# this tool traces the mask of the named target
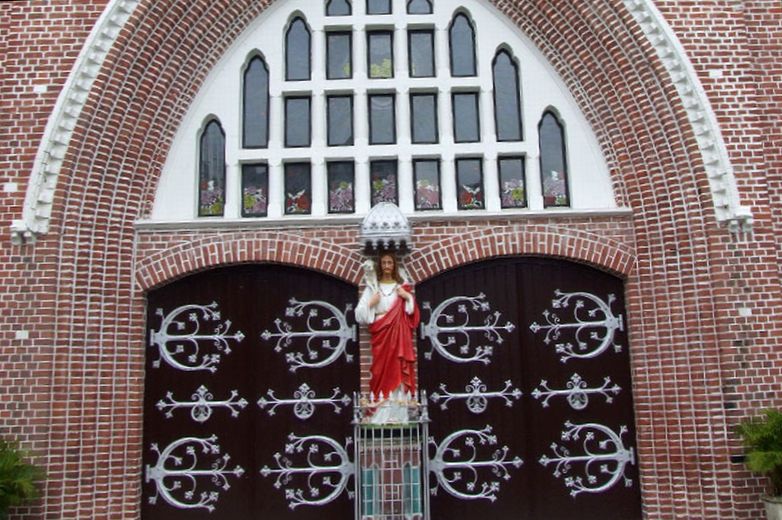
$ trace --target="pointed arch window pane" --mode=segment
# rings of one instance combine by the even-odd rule
[[[214,119],[206,125],[200,139],[199,160],[199,216],[220,216],[224,215],[225,195],[225,174],[226,170],[225,159],[225,135],[218,121]]]
[[[394,160],[377,160],[370,162],[371,203],[373,206],[381,202],[390,202],[398,205],[397,184],[397,162]]]
[[[330,0],[327,2],[326,13],[327,16],[346,16],[351,14],[351,5],[350,1],[346,0]]]
[[[456,77],[475,76],[476,72],[475,37],[473,26],[466,15],[460,13],[455,16],[451,25],[449,33],[450,47],[451,75]]]
[[[393,77],[393,33],[390,31],[376,31],[367,33],[368,61],[368,77],[376,79],[389,78]]]
[[[544,207],[569,206],[568,176],[565,149],[564,128],[552,112],[545,112],[539,125],[540,166],[543,191]]]
[[[352,33],[348,31],[340,32],[331,32],[327,33],[327,79],[346,79],[352,77]]]
[[[311,210],[312,192],[311,167],[310,163],[287,163],[284,168],[285,211],[285,214],[310,214]]]
[[[479,97],[478,93],[454,93],[452,96],[453,114],[453,121],[454,139],[456,143],[473,142],[480,141],[479,106]]]
[[[498,171],[500,179],[500,192],[501,206],[503,209],[510,208],[522,208],[527,206],[524,166],[524,157],[502,157],[498,159]]]
[[[329,191],[328,196],[329,203],[328,208],[329,213],[351,213],[355,212],[354,190],[354,163],[349,161],[339,161],[335,162],[329,162],[327,166],[328,186]]]
[[[485,208],[484,199],[482,165],[482,159],[478,158],[465,158],[456,160],[456,168],[458,188],[458,209],[481,209]]]
[[[269,70],[262,58],[256,57],[251,60],[244,74],[243,97],[243,148],[268,148],[269,110]]]
[[[299,17],[293,20],[290,25],[286,34],[286,80],[293,81],[309,80],[311,67],[310,38],[310,33],[305,21]]]
[[[409,73],[410,77],[435,77],[434,46],[434,31],[430,30],[410,30],[408,34]]]
[[[366,7],[367,14],[373,15],[392,14],[392,9],[391,0],[367,0]]]
[[[311,145],[311,111],[310,106],[311,102],[310,97],[290,97],[285,99],[285,147],[306,147]]]
[[[520,96],[518,68],[507,51],[500,51],[495,58],[493,65],[494,93],[495,121],[495,128],[498,141],[522,141],[522,132],[520,102]]]
[[[353,144],[353,98],[349,95],[327,96],[327,127],[328,129],[327,142],[329,146],[345,146]]]
[[[257,164],[242,164],[242,217],[262,217],[267,215],[268,203],[268,165],[263,163]]]
[[[407,4],[407,14],[432,14],[433,10],[432,6],[432,2],[429,0],[409,0]]]

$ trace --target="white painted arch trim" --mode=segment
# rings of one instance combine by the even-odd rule
[[[75,127],[85,105],[94,82],[109,51],[140,0],[110,0],[87,39],[62,89],[47,123],[37,154],[27,189],[21,219],[13,221],[11,225],[12,240],[15,245],[35,241],[36,237],[48,233],[54,195],[63,161],[66,156]]]
[[[726,223],[731,231],[737,233],[751,231],[752,215],[750,208],[740,205],[740,198],[732,165],[717,120],[701,83],[681,43],[652,0],[623,0],[627,8],[632,14],[668,72],[681,98],[696,137],[709,180],[717,220]]]
[[[46,126],[36,157],[27,190],[21,218],[11,223],[12,242],[16,244],[34,242],[36,238],[48,232],[54,194],[62,164],[72,137],[75,126],[105,58],[120,32],[141,0],[111,0],[87,39],[61,92]],[[726,223],[733,232],[746,231],[751,228],[752,214],[748,207],[741,206],[734,173],[715,115],[694,69],[678,39],[651,0],[623,0],[671,76],[692,124],[708,174],[717,220]]]

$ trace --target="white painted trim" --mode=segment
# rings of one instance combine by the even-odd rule
[[[105,58],[130,16],[138,5],[140,0],[111,0],[90,33],[62,89],[48,121],[38,150],[28,186],[23,209],[22,219],[13,221],[11,225],[12,240],[15,245],[34,241],[38,236],[48,232],[53,200],[60,170],[68,149],[74,129]]]
[[[364,218],[364,215],[335,215],[321,218],[287,216],[283,218],[256,218],[226,219],[222,218],[204,219],[205,218],[177,221],[141,220],[136,221],[134,226],[137,232],[160,231],[186,231],[242,228],[252,230],[270,228],[278,229],[283,228],[336,227],[343,228],[347,225],[355,225],[356,232]],[[505,210],[494,212],[481,211],[467,212],[469,211],[416,214],[408,215],[408,220],[415,222],[443,222],[489,220],[498,220],[521,221],[533,219],[565,219],[603,217],[631,217],[633,213],[629,207],[606,209],[583,209],[573,210],[566,208],[551,208],[544,210],[521,210],[515,211]]]
[[[735,233],[750,231],[753,219],[750,208],[741,205],[734,173],[716,116],[695,70],[678,38],[651,0],[624,0],[625,5],[632,14],[668,72],[681,98],[694,132],[708,175],[717,220],[728,224],[730,230]]]

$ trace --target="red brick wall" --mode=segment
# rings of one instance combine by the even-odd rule
[[[597,265],[625,276],[644,506],[648,518],[757,518],[760,483],[729,458],[742,452],[729,432],[737,420],[764,406],[781,405],[782,360],[776,337],[780,337],[779,237],[782,169],[780,114],[782,103],[782,10],[769,1],[660,1],[656,3],[683,43],[716,113],[745,203],[755,214],[754,234],[740,241],[716,225],[708,183],[694,137],[669,77],[621,1],[494,0],[539,47],[562,76],[594,128],[610,166],[618,202],[633,209],[633,217],[555,218],[418,225],[411,265],[428,276],[441,268],[497,254],[520,253],[551,254]],[[0,435],[19,438],[49,473],[42,501],[27,514],[30,518],[138,518],[144,339],[144,290],[191,271],[224,262],[269,260],[298,262],[356,281],[352,268],[359,260],[352,230],[302,228],[172,232],[134,231],[134,221],[147,216],[171,137],[211,64],[268,2],[241,0],[144,0],[133,14],[100,72],[78,125],[58,182],[51,231],[34,245],[11,246],[8,238],[0,254],[0,279],[5,290],[0,311]],[[3,182],[18,182],[19,192],[0,192],[5,223],[20,218],[24,194],[42,132],[61,88],[105,2],[81,0],[0,2],[0,105],[7,120],[0,128],[0,170]],[[46,93],[33,93],[32,85],[48,85]],[[738,308],[751,309],[751,316],[739,317]],[[722,78],[709,77],[713,69],[722,70]],[[30,339],[15,339],[26,330]]]

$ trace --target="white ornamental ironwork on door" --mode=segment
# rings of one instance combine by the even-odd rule
[[[502,333],[510,333],[516,327],[509,321],[501,325],[501,313],[497,311],[492,312],[491,307],[484,294],[480,293],[476,296],[457,296],[446,299],[432,310],[430,302],[424,302],[421,308],[431,311],[429,319],[426,323],[421,322],[420,339],[424,340],[428,339],[432,348],[423,355],[431,360],[433,351],[454,363],[478,362],[489,365],[495,347],[505,342]],[[481,333],[483,340],[477,345],[470,333]]]
[[[275,395],[272,389],[267,390],[267,395],[260,398],[257,403],[260,408],[265,410],[268,406],[267,414],[271,416],[275,415],[277,408],[281,406],[293,406],[294,415],[301,420],[306,420],[313,416],[316,406],[321,405],[331,405],[335,414],[340,414],[343,408],[350,404],[351,398],[342,392],[338,387],[333,389],[331,397],[317,398],[315,391],[310,388],[306,383],[302,383],[294,395],[293,399],[278,399]]]
[[[511,380],[505,381],[503,389],[496,391],[487,391],[487,385],[476,376],[471,381],[465,388],[465,393],[453,392],[448,392],[446,384],[440,383],[440,389],[442,393],[435,392],[431,393],[429,400],[435,403],[439,403],[441,409],[446,410],[448,403],[452,400],[465,400],[467,408],[472,414],[480,414],[486,411],[489,399],[497,398],[502,399],[507,407],[513,407],[513,399],[518,400],[522,397],[522,393],[518,388],[514,388]]]
[[[438,487],[455,497],[466,500],[484,499],[494,502],[500,489],[500,480],[510,480],[509,465],[519,469],[523,462],[518,456],[510,458],[508,447],[495,448],[498,442],[497,437],[492,432],[492,427],[487,425],[483,430],[466,429],[454,432],[447,436],[439,445],[430,437],[429,444],[435,448],[434,456],[428,460],[429,470],[435,475],[437,482],[431,491],[432,495],[436,495]],[[487,478],[487,470],[492,476]]]
[[[217,302],[207,305],[188,304],[178,307],[166,315],[161,308],[156,309],[156,315],[163,319],[158,331],[150,329],[149,346],[158,348],[159,358],[152,363],[154,368],[159,368],[162,360],[175,369],[185,371],[193,371],[206,370],[215,374],[222,354],[230,354],[230,341],[242,342],[244,335],[240,330],[230,335],[231,320],[222,321]],[[201,353],[201,347],[212,346],[216,352]],[[213,326],[211,331],[205,330]]]
[[[579,374],[574,373],[566,385],[567,389],[553,389],[549,388],[547,380],[541,380],[539,387],[533,390],[532,395],[535,399],[543,398],[541,405],[545,408],[549,407],[549,400],[553,397],[565,397],[570,406],[575,410],[583,410],[588,406],[590,394],[598,394],[603,396],[608,404],[613,403],[613,396],[617,396],[622,389],[617,385],[611,383],[611,378],[607,376],[604,378],[603,385],[599,387],[589,388],[587,382],[583,380]]]
[[[559,314],[545,310],[543,314],[547,324],[543,325],[533,322],[530,326],[531,332],[547,331],[543,342],[547,344],[555,342],[556,353],[561,354],[560,361],[564,363],[571,359],[587,359],[597,357],[610,347],[614,348],[615,352],[620,352],[622,347],[614,342],[616,332],[624,330],[622,314],[615,315],[611,309],[612,303],[616,300],[615,295],[609,294],[606,301],[592,294],[585,292],[566,293],[556,290],[555,297],[552,301],[552,309],[566,311],[570,306],[571,300],[575,301],[572,311],[572,321],[563,321]],[[569,329],[575,330],[574,339],[575,345],[569,341],[557,343],[563,332]],[[589,330],[588,338],[583,336]]]
[[[632,480],[623,476],[629,463],[635,465],[634,448],[625,447],[622,437],[628,431],[625,426],[621,426],[618,434],[608,427],[597,423],[575,424],[567,421],[561,437],[564,442],[581,443],[581,453],[575,455],[568,447],[555,443],[550,444],[555,456],[551,457],[544,455],[538,460],[544,467],[554,463],[554,477],[563,478],[565,485],[570,491],[570,496],[575,497],[581,493],[601,493],[610,489],[619,481],[623,479],[626,487],[632,486]],[[573,466],[583,464],[583,473],[575,476],[571,473]]]
[[[231,417],[237,418],[240,411],[246,407],[248,403],[245,399],[240,397],[237,390],[232,390],[229,399],[223,400],[215,401],[213,395],[206,386],[201,385],[191,397],[191,402],[183,401],[181,402],[174,399],[173,392],[167,392],[165,399],[161,399],[155,406],[161,411],[165,411],[166,418],[172,418],[175,410],[179,408],[190,408],[191,417],[195,422],[202,423],[206,422],[212,415],[214,408],[225,408],[231,411]]]
[[[348,481],[355,471],[355,465],[351,462],[347,449],[331,438],[317,435],[302,437],[290,433],[283,453],[278,452],[274,454],[276,468],[265,466],[259,471],[263,477],[275,476],[274,487],[282,490],[291,510],[303,505],[312,506],[323,506],[337,499],[346,489]],[[349,437],[346,440],[346,447],[352,445],[353,439]],[[353,492],[349,492],[349,496],[353,499]]]
[[[156,464],[152,466],[147,465],[145,475],[146,482],[155,482],[156,494],[148,498],[149,504],[155,504],[159,496],[173,507],[180,509],[194,509],[203,508],[213,513],[220,496],[219,490],[227,491],[231,488],[228,477],[241,477],[244,473],[244,469],[238,465],[231,469],[227,469],[231,458],[228,454],[220,455],[221,449],[215,435],[207,438],[186,437],[173,442],[160,452],[157,444],[152,444],[151,449],[159,456]],[[198,484],[207,481],[211,483],[211,489],[199,491]]]
[[[274,322],[277,332],[265,330],[261,333],[261,340],[266,341],[276,339],[274,350],[278,353],[290,348],[298,338],[304,341],[304,351],[287,351],[285,358],[291,372],[295,372],[300,368],[321,368],[331,364],[344,355],[346,362],[352,362],[352,356],[345,351],[349,341],[355,341],[357,336],[356,326],[348,324],[347,313],[352,310],[352,305],[348,304],[343,312],[330,303],[322,301],[309,301],[301,302],[292,297],[285,311],[285,317],[292,320],[306,316],[303,330],[298,330],[288,321],[277,318]]]

